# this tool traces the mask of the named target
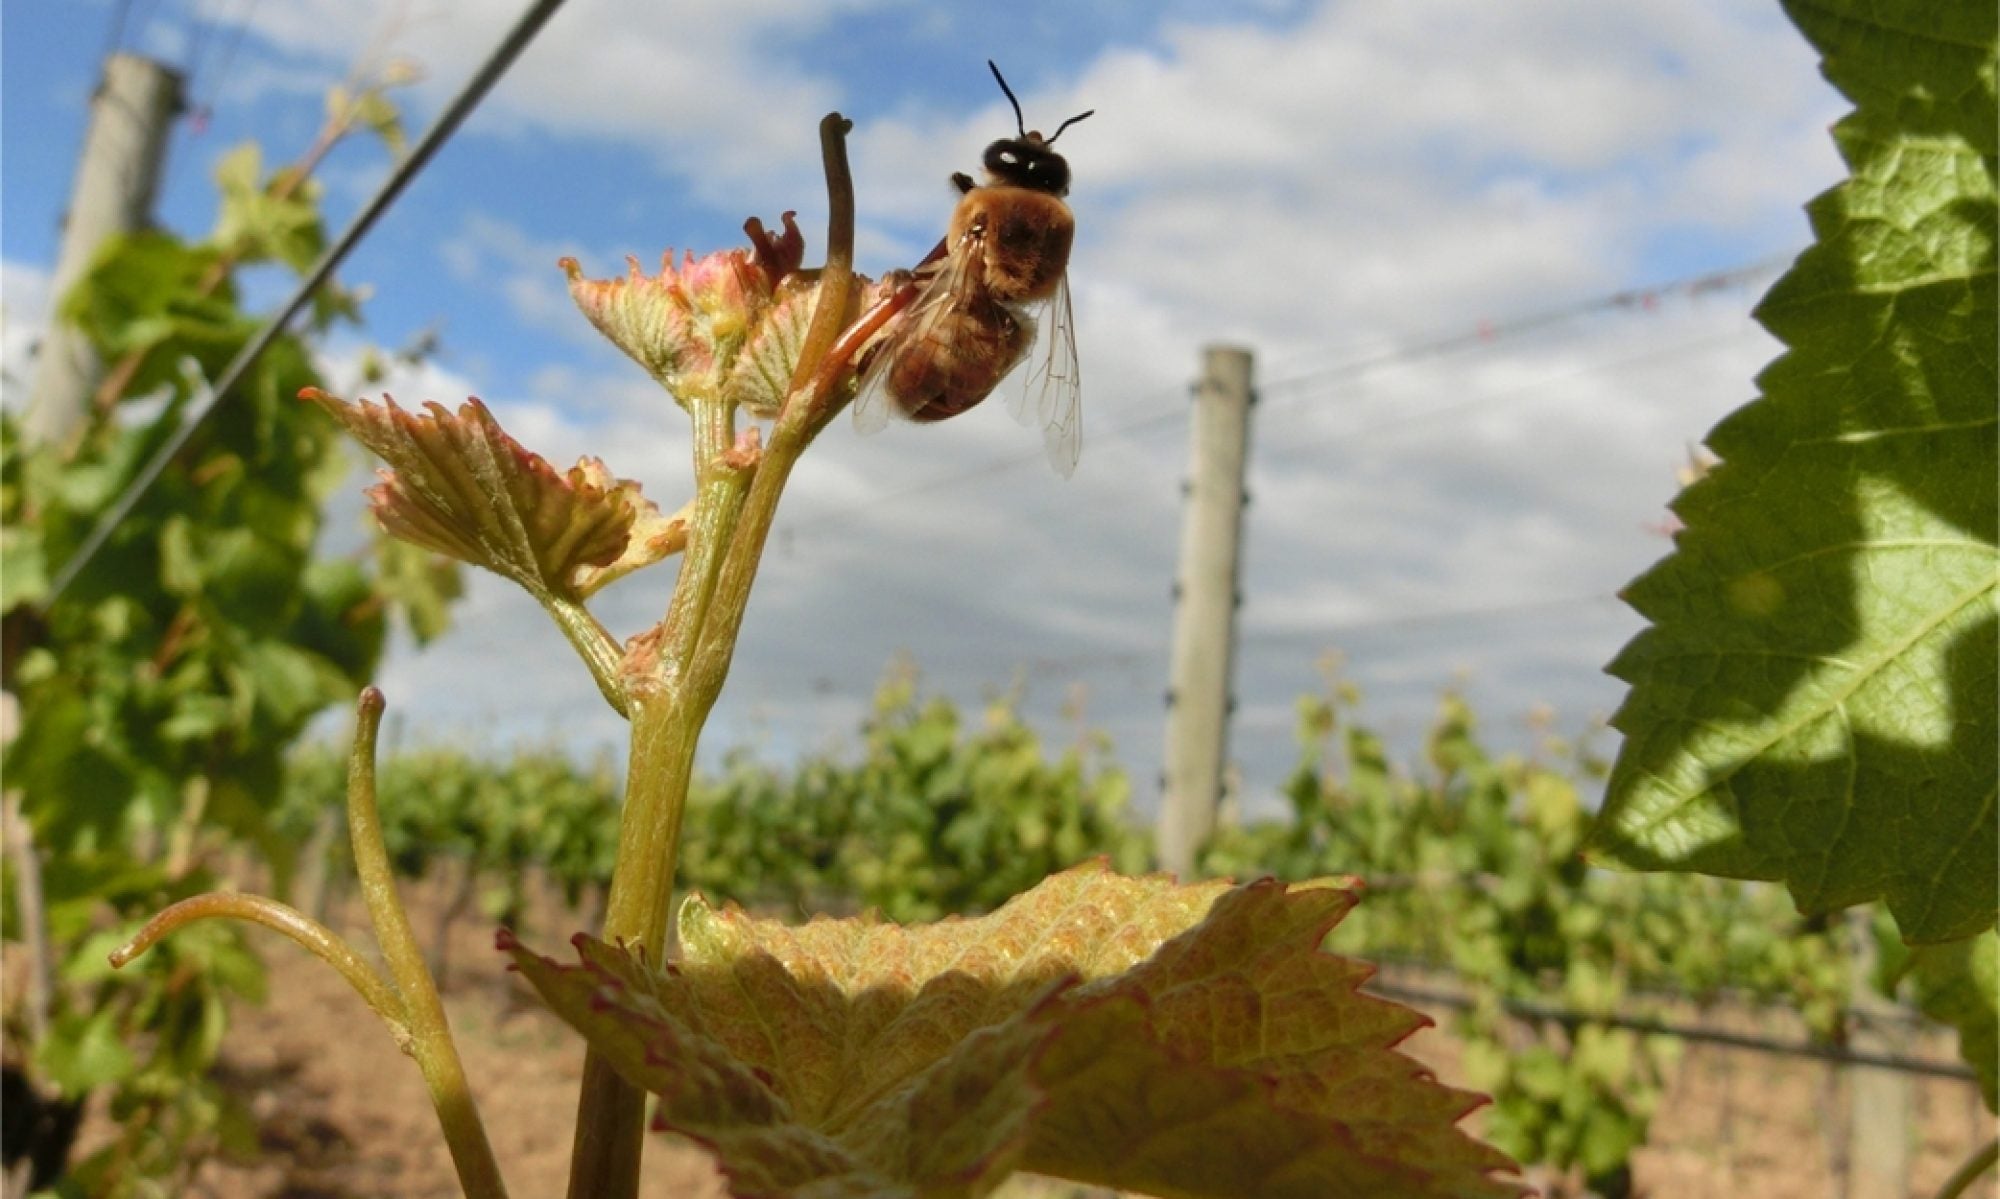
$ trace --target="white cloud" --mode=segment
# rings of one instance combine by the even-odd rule
[[[590,249],[578,239],[547,240],[533,237],[518,226],[477,210],[467,213],[459,233],[438,245],[439,258],[453,278],[468,287],[500,294],[518,321],[527,326],[596,341],[596,334],[577,318],[557,262],[564,257],[577,258],[588,275],[602,276],[623,270],[623,261]],[[656,264],[642,262],[642,269],[656,269]]]
[[[639,147],[684,170],[699,162],[693,185],[725,196],[748,179],[768,179],[772,162],[806,164],[808,181],[817,172],[815,119],[838,101],[835,84],[773,57],[777,45],[807,40],[846,12],[872,5],[866,0],[808,6],[777,0],[701,0],[664,10],[646,0],[598,0],[567,7],[546,25],[479,112],[483,131],[599,140]],[[213,20],[244,22],[280,53],[318,69],[323,87],[358,64],[410,58],[424,67],[421,89],[435,104],[457,89],[522,12],[512,0],[413,5],[403,0],[301,0],[244,11],[229,0],[211,0],[207,7]],[[303,72],[239,72],[238,87],[298,88]]]
[[[0,400],[11,410],[19,411],[25,407],[34,371],[33,354],[46,329],[51,301],[49,271],[42,267],[10,260],[0,263],[0,381]]]

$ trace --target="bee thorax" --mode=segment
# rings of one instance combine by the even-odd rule
[[[991,298],[1002,303],[1021,303],[1045,299],[1052,295],[1066,270],[1074,233],[1074,220],[1065,202],[1050,194],[1017,187],[981,187],[966,195],[955,212],[951,231],[952,241],[977,257],[982,283]]]

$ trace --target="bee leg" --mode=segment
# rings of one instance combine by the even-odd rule
[[[968,175],[962,172],[955,172],[952,176],[952,181],[961,193],[968,193],[974,189],[976,185],[973,179]]]

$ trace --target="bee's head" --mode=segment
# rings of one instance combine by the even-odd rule
[[[1037,131],[1026,130],[1019,103],[994,63],[989,60],[989,67],[1016,113],[1018,137],[992,142],[983,155],[983,166],[989,174],[1002,183],[1062,196],[1068,192],[1070,173],[1065,159],[1049,148],[1066,128],[1094,114],[1093,109],[1066,120],[1047,138]]]
[[[1061,196],[1067,193],[1070,180],[1070,170],[1064,157],[1049,149],[1039,133],[1030,133],[1022,137],[997,140],[988,146],[983,156],[983,168],[998,182]]]

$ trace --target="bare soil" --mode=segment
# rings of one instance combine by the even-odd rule
[[[357,1199],[378,1196],[444,1199],[460,1194],[419,1074],[364,1005],[331,971],[276,936],[254,932],[271,968],[269,1002],[235,1013],[219,1074],[254,1113],[262,1150],[251,1160],[205,1162],[189,1194],[217,1199]],[[1844,1195],[1848,1084],[1842,1072],[1823,1063],[1709,1046],[1689,1046],[1635,1164],[1636,1194],[1652,1196],[1756,1196],[1771,1199],[1830,1199]],[[459,923],[450,939],[445,1003],[504,1174],[516,1199],[563,1195],[583,1056],[581,1043],[537,1002],[492,947],[492,930],[475,916]],[[1907,1194],[1926,1199],[1995,1127],[1970,1082],[1913,1077],[1913,1165]],[[662,1139],[649,1146],[644,1196],[716,1199],[726,1194],[711,1162],[698,1147]],[[556,954],[580,921],[547,896],[539,898],[523,939]],[[1449,1035],[1433,1028],[1403,1046],[1448,1082],[1454,1080],[1459,1048]],[[427,931],[449,888],[430,884],[413,889],[412,923]],[[1050,1199],[1106,1193],[1024,1179],[1006,1189],[1009,1196]],[[368,943],[359,902],[337,903],[330,923],[362,944]],[[1574,1179],[1537,1172],[1530,1180],[1545,1194],[1581,1194]],[[1933,1034],[1913,1048],[1929,1057],[1949,1057],[1950,1040]],[[2000,1199],[1991,1175],[1969,1193],[1979,1199]],[[1758,1030],[1758,1017],[1743,1015],[1743,1031]]]

